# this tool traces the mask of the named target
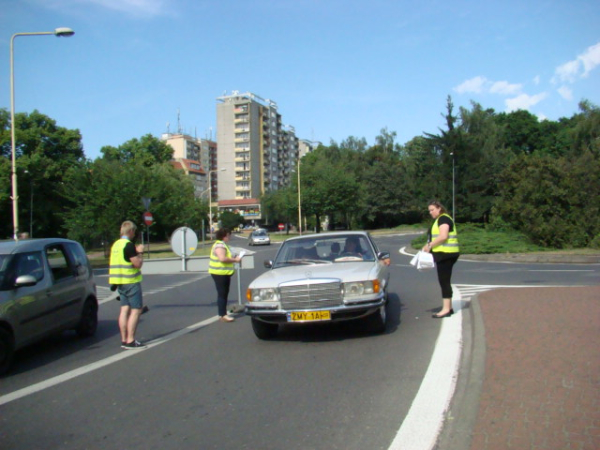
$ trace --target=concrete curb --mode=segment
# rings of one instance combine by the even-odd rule
[[[469,449],[471,445],[472,435],[478,415],[480,398],[484,380],[486,356],[486,347],[485,332],[482,314],[478,300],[478,296],[474,296],[467,305],[463,301],[463,347],[455,392],[446,415],[442,431],[434,448],[438,450],[462,450]]]

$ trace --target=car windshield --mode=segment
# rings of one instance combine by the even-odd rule
[[[317,237],[297,239],[286,241],[278,253],[273,265],[274,268],[292,265],[315,264],[329,264],[345,262],[352,262],[375,261],[375,252],[373,246],[370,241],[365,235],[339,235],[324,237],[323,238]]]
[[[267,236],[267,234],[265,230],[259,230],[254,232],[254,236],[261,237]]]

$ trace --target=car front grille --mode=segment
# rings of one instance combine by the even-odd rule
[[[341,283],[337,282],[325,283],[312,283],[308,282],[305,284],[300,284],[289,286],[280,287],[280,299],[283,310],[301,310],[317,308],[325,308],[338,306],[342,305],[342,290]]]

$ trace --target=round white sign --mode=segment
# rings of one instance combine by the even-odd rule
[[[187,257],[192,255],[196,250],[198,243],[198,239],[196,233],[191,229],[187,227],[180,227],[172,234],[171,241],[171,245],[173,252],[179,256],[183,256]]]

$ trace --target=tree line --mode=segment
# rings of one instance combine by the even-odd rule
[[[163,240],[177,228],[184,225],[199,230],[209,211],[207,201],[196,198],[192,181],[171,165],[173,149],[150,134],[130,140],[117,147],[106,146],[101,149],[102,156],[92,161],[85,158],[79,130],[71,130],[58,126],[54,120],[37,111],[29,113],[19,113],[15,115],[16,146],[19,201],[19,227],[21,232],[31,232],[32,237],[66,237],[80,241],[88,247],[111,243],[117,236],[120,225],[127,218],[142,226],[142,215],[145,210],[141,197],[151,198],[151,210],[156,220],[151,229],[152,234]],[[4,108],[0,113],[0,211],[4,219],[0,223],[0,238],[12,238],[11,161],[10,116]]]
[[[350,137],[342,141],[319,146],[315,151],[303,157],[299,165],[301,208],[309,229],[319,229],[324,217],[329,217],[329,227],[373,229],[422,222],[428,220],[427,203],[435,198],[445,204],[458,223],[473,222],[495,229],[514,229],[522,232],[537,244],[554,248],[600,246],[600,109],[587,101],[582,101],[577,114],[557,121],[541,120],[527,111],[504,112],[498,113],[473,102],[470,108],[461,107],[456,113],[451,97],[448,97],[444,117],[445,126],[436,133],[425,133],[402,145],[396,142],[396,133],[383,128],[371,147],[364,138]],[[296,223],[298,214],[298,180],[296,176],[289,188],[265,194],[263,200],[268,216],[276,220]]]
[[[404,144],[396,143],[396,133],[384,127],[371,146],[365,139],[351,136],[339,143],[333,141],[304,156],[299,163],[300,176],[294,176],[289,187],[267,193],[261,198],[266,223],[298,223],[298,178],[300,182],[301,211],[307,227],[318,229],[327,216],[331,228],[373,229],[427,221],[427,203],[434,198],[444,202],[458,223],[476,222],[495,229],[517,229],[539,244],[555,248],[600,246],[599,217],[600,207],[600,108],[582,100],[578,114],[557,121],[541,120],[527,111],[499,113],[475,103],[456,111],[449,96],[443,117],[446,124],[435,133],[425,133]],[[62,236],[78,240],[88,246],[113,241],[121,222],[128,218],[140,223],[144,208],[141,197],[153,198],[150,210],[156,218],[151,232],[162,240],[183,225],[199,230],[208,220],[208,200],[195,197],[192,181],[172,167],[172,148],[151,135],[134,138],[117,147],[105,146],[100,151],[102,155],[93,161],[85,158],[79,130],[71,130],[58,126],[54,120],[37,111],[15,115],[19,191],[19,220],[21,231],[32,231],[33,237]],[[4,220],[0,222],[0,238],[12,237],[10,116],[5,109],[0,109],[0,211]],[[240,217],[229,214],[221,218],[233,223],[239,222]]]

